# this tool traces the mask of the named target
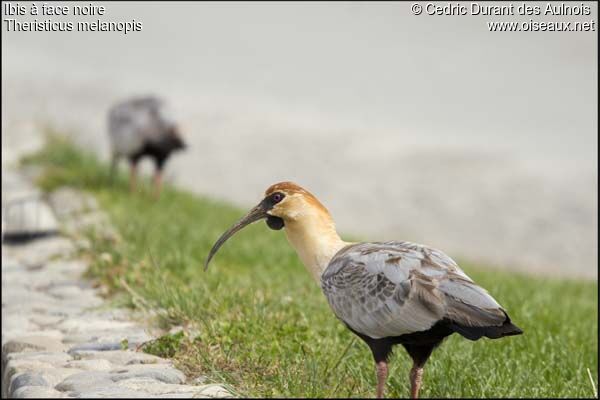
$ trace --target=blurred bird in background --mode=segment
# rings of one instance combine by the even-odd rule
[[[134,191],[136,187],[137,175],[137,165],[140,159],[146,156],[151,157],[155,162],[154,187],[154,194],[157,198],[160,194],[162,183],[162,172],[165,162],[173,151],[184,149],[185,144],[180,136],[176,123],[166,110],[165,103],[159,98],[151,96],[133,98],[116,104],[108,112],[108,127],[112,153],[111,174],[111,179],[113,178],[120,158],[128,158],[130,166],[130,191]]]

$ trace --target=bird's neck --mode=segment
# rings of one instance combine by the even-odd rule
[[[297,253],[307,269],[316,281],[320,283],[321,276],[332,258],[340,249],[347,245],[339,236],[335,228],[335,224],[329,215],[324,213],[312,213],[292,220],[285,220],[285,229],[288,240]]]

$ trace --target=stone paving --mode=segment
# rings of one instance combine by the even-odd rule
[[[85,262],[73,256],[76,246],[70,238],[53,233],[20,243],[6,244],[3,239],[2,252],[2,397],[23,398],[42,397],[177,398],[200,397],[232,397],[222,385],[186,385],[186,376],[168,360],[134,350],[138,345],[153,338],[141,325],[133,321],[128,310],[109,307],[99,295],[99,289],[94,288],[81,277],[87,266]],[[14,216],[5,210],[6,201],[15,201],[15,193],[38,200],[39,205],[22,208],[27,213],[43,211],[57,215],[63,230],[77,229],[83,221],[104,221],[103,216],[91,198],[79,195],[71,189],[63,189],[53,194],[49,201],[55,211],[40,197],[39,193],[23,175],[13,171],[2,171],[3,236],[15,227]],[[46,215],[41,226],[46,232],[53,223],[53,215]],[[25,223],[32,223],[36,218],[20,218]],[[29,232],[36,229],[33,225],[26,227]],[[108,229],[107,234],[116,234]]]

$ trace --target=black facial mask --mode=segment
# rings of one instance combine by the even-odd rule
[[[266,222],[269,228],[275,230],[280,230],[284,227],[284,223],[283,219],[275,216],[268,216],[266,220]]]

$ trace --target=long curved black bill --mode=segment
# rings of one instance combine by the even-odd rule
[[[264,209],[262,202],[255,207],[245,216],[237,222],[220,237],[215,243],[211,249],[207,258],[204,265],[204,270],[206,271],[210,262],[214,255],[225,242],[232,236],[246,226],[261,219],[268,217],[268,215]]]

